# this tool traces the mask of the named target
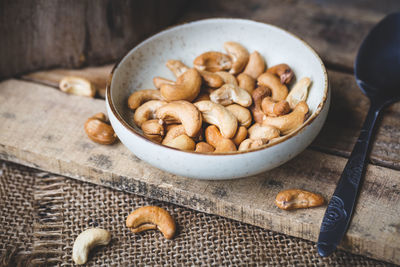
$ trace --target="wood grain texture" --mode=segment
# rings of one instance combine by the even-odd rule
[[[378,3],[373,0],[358,0],[354,1],[338,0],[271,0],[267,1],[251,0],[246,1],[236,0],[227,1],[221,0],[207,0],[205,1],[192,1],[191,6],[179,20],[183,22],[215,17],[225,17],[244,18],[272,24],[283,28],[299,36],[316,49],[329,66],[333,65],[337,68],[348,70],[353,69],[353,61],[359,46],[371,27],[386,15],[400,9],[400,3],[395,0],[383,0]]]
[[[276,169],[253,177],[228,181],[200,181],[172,175],[151,167],[133,155],[120,143],[110,146],[104,146],[93,143],[85,135],[83,125],[86,119],[95,113],[105,111],[104,101],[69,95],[45,86],[16,80],[8,80],[0,84],[0,158],[72,177],[77,179],[107,186],[145,196],[170,202],[204,212],[216,214],[287,234],[315,241],[318,236],[319,229],[325,207],[288,212],[280,210],[273,204],[276,194],[283,189],[292,188],[300,188],[320,193],[328,200],[331,195],[347,159],[311,150],[307,150],[291,161]],[[379,166],[369,165],[367,169],[365,179],[353,220],[346,236],[341,245],[343,249],[356,253],[400,264],[400,172]]]
[[[182,0],[163,1],[159,0],[136,1],[116,0],[102,0],[98,1],[90,0],[75,1],[57,0],[53,1],[39,0],[24,1],[20,0],[5,0],[0,2],[0,36],[4,37],[0,39],[0,79],[24,72],[60,66],[67,67],[78,67],[90,64],[97,64],[111,62],[121,57],[138,42],[161,28],[166,26],[175,21],[177,15],[185,4]]]

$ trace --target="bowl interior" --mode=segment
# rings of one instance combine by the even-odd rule
[[[189,66],[193,66],[192,61],[200,54],[207,51],[223,51],[223,43],[227,41],[236,41],[246,47],[250,53],[256,49],[264,58],[268,67],[281,63],[287,63],[293,70],[297,79],[304,77],[310,77],[312,81],[307,101],[311,115],[320,109],[327,93],[327,79],[326,72],[321,60],[309,46],[293,35],[277,27],[248,20],[236,19],[209,19],[185,24],[171,28],[157,34],[141,43],[129,52],[118,65],[114,71],[110,93],[111,101],[116,110],[125,122],[138,132],[142,132],[133,122],[133,113],[127,108],[127,100],[130,94],[136,90],[147,89],[155,89],[152,80],[156,75],[173,80],[176,79],[165,65],[166,61],[170,59],[180,60]]]

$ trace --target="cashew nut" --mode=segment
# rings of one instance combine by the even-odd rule
[[[291,90],[286,98],[289,104],[292,109],[301,101],[306,101],[308,93],[308,87],[310,86],[311,82],[310,78],[306,77],[304,78],[303,78],[295,84]]]
[[[291,210],[295,209],[304,208],[315,207],[323,205],[325,201],[322,195],[303,190],[297,189],[290,189],[279,192],[276,196],[275,203],[280,209],[287,210]]]
[[[106,118],[105,114],[103,113],[97,113],[86,121],[84,127],[86,133],[91,140],[97,143],[104,144],[110,144],[114,143],[117,139],[117,137],[112,127]]]
[[[223,106],[216,103],[210,101],[204,100],[199,102],[193,103],[200,111],[202,115],[205,122],[216,125],[219,129],[225,138],[231,138],[235,135],[237,128],[237,120],[235,116],[227,109]]]
[[[196,144],[195,152],[205,153],[208,152],[214,152],[215,148],[209,144],[205,142],[200,142]]]
[[[213,72],[228,70],[230,70],[232,66],[232,62],[230,57],[227,55],[220,52],[210,51],[211,52],[206,52],[202,54],[195,58],[193,62],[194,67],[199,70],[203,70]]]
[[[165,132],[162,122],[161,124],[159,120],[150,120],[143,122],[141,126],[143,132],[146,137],[158,143],[161,143],[163,137],[165,133]]]
[[[141,104],[150,100],[163,100],[163,98],[159,90],[149,89],[143,89],[145,90],[140,90],[133,93],[132,93],[128,99],[128,105],[130,109],[134,110],[138,108]]]
[[[229,72],[232,74],[237,74],[241,72],[247,64],[249,60],[249,53],[246,48],[243,47],[243,46],[236,42],[225,42],[224,44],[224,48],[228,54],[232,57],[233,61],[232,67]]]
[[[164,145],[168,143],[177,137],[186,133],[184,126],[181,124],[177,125],[168,125],[166,134],[162,142],[163,146]]]
[[[156,110],[161,107],[167,104],[167,102],[165,101],[155,100],[151,100],[147,102],[138,107],[135,112],[134,115],[133,119],[136,125],[137,124],[140,128],[144,122],[151,119],[155,119],[156,117]]]
[[[264,97],[269,96],[271,95],[271,91],[270,89],[266,87],[260,86],[254,90],[252,94],[253,104],[250,108],[253,114],[254,120],[258,123],[262,123],[262,122],[266,117],[266,116],[262,110],[261,106],[262,100]]]
[[[96,90],[93,84],[88,80],[84,78],[73,76],[67,76],[63,78],[60,80],[59,85],[60,90],[67,93],[81,96],[94,97]]]
[[[168,60],[166,63],[167,68],[177,77],[181,76],[184,73],[190,69],[188,66],[187,66],[182,62],[178,60]]]
[[[195,149],[195,145],[196,145],[192,138],[188,137],[186,134],[182,134],[175,138],[164,144],[165,145],[169,147],[176,148],[181,150],[185,150],[192,151]]]
[[[266,72],[259,76],[257,80],[259,85],[267,87],[271,89],[272,93],[272,99],[275,101],[285,100],[288,94],[288,90],[286,86],[285,85],[281,83],[279,78],[273,74]]]
[[[248,109],[236,104],[232,104],[225,107],[227,109],[235,116],[241,126],[243,126],[247,128],[249,127],[252,121],[252,117],[250,112]]]
[[[259,139],[254,140],[252,139],[245,139],[240,145],[238,149],[238,151],[243,151],[257,148],[262,146],[266,143],[263,140]]]
[[[276,65],[267,69],[267,73],[270,73],[279,76],[282,84],[289,84],[294,76],[294,74],[291,68],[286,64],[280,64]]]
[[[196,136],[199,132],[201,128],[202,124],[202,116],[199,110],[191,103],[187,101],[182,100],[178,101],[174,101],[167,104],[159,108],[156,112],[157,118],[161,119],[167,123],[171,123],[171,121],[175,122],[177,121],[181,122],[184,128],[187,135],[191,137]]]
[[[242,126],[240,126],[237,131],[235,135],[232,139],[232,140],[236,146],[239,146],[246,138],[248,134],[248,131],[246,127]]]
[[[289,113],[291,109],[288,102],[285,100],[281,100],[277,102],[273,101],[271,97],[265,97],[262,101],[261,103],[261,107],[263,111],[267,116],[271,116],[273,117],[285,115],[285,114]]]
[[[152,229],[159,229],[163,233],[164,237],[168,239],[172,239],[175,233],[176,229],[175,222],[169,213],[165,209],[155,206],[146,206],[138,209],[134,211],[127,217],[126,222],[126,226],[131,229],[132,233],[138,233],[145,230]]]
[[[239,83],[239,87],[244,89],[245,90],[250,94],[254,91],[255,87],[255,84],[256,80],[249,75],[244,73],[242,73],[237,76],[237,79]]]
[[[79,234],[75,241],[73,245],[72,256],[73,261],[77,264],[86,264],[89,252],[93,247],[101,245],[106,245],[110,242],[111,238],[111,234],[106,230],[98,228],[91,228],[86,230]]]
[[[224,83],[223,79],[216,73],[205,71],[199,71],[199,72],[203,79],[206,85],[215,88],[221,87]]]
[[[296,129],[301,125],[302,125],[305,120],[306,117],[309,109],[308,108],[307,103],[303,101],[298,104],[297,105],[292,112],[286,115],[281,116],[277,117],[268,117],[264,120],[262,124],[264,125],[268,125],[273,126],[279,129],[282,135],[285,135]]]
[[[236,147],[233,141],[227,138],[223,137],[218,129],[215,125],[211,125],[206,128],[205,135],[206,141],[215,148],[215,152],[228,152],[237,151]]]
[[[196,69],[190,69],[177,78],[177,81],[173,84],[162,84],[160,90],[161,94],[165,99],[169,101],[180,100],[184,100],[191,101],[196,98],[200,91],[202,80],[200,75]]]
[[[247,74],[253,78],[256,79],[264,72],[265,68],[265,62],[263,58],[258,51],[255,51],[251,53],[249,59],[248,64],[247,64],[243,73]]]
[[[159,78],[158,76],[153,78],[153,83],[155,86],[155,87],[159,89],[163,84],[174,84],[175,82],[171,80],[160,77]]]
[[[219,71],[214,73],[218,75],[218,76],[222,78],[224,84],[232,84],[238,86],[238,83],[234,75],[233,75],[228,72],[223,71]]]
[[[251,127],[250,127],[248,131],[249,135],[249,138],[255,140],[260,139],[265,143],[272,139],[280,136],[280,133],[278,129],[272,126],[266,125],[262,125],[258,123],[256,123]]]
[[[250,94],[248,92],[241,88],[235,85],[231,84],[226,84],[221,87],[222,88],[217,89],[210,94],[210,99],[214,102],[223,105],[229,105],[233,103],[237,103],[238,104],[245,107],[249,107],[252,103],[252,98]]]

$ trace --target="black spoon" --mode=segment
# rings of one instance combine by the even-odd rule
[[[359,189],[360,181],[363,175],[371,138],[376,120],[381,110],[388,105],[400,100],[400,13],[394,13],[386,17],[373,28],[364,40],[359,50],[355,63],[355,76],[358,85],[370,100],[370,108],[357,141],[342,174],[335,191],[329,203],[322,222],[317,246],[318,252],[321,256],[329,256],[337,247],[344,235],[349,225],[354,206]]]

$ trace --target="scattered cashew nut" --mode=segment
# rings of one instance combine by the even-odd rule
[[[236,146],[233,141],[227,138],[223,137],[219,130],[218,129],[215,125],[211,125],[206,128],[205,135],[206,141],[215,148],[215,152],[228,152],[237,151]]]
[[[245,90],[250,94],[254,91],[255,87],[255,84],[256,80],[249,75],[244,73],[242,73],[238,75],[237,78],[239,85],[239,87],[244,89]]]
[[[231,84],[226,84],[221,87],[222,88],[217,89],[210,94],[210,99],[214,102],[223,105],[229,105],[233,103],[237,103],[238,104],[245,107],[249,107],[252,103],[252,98],[250,94],[248,92],[241,88],[235,85]]]
[[[299,102],[304,101],[307,99],[308,91],[308,87],[310,86],[311,82],[310,78],[306,77],[298,81],[293,87],[286,98],[286,99],[289,104],[290,108],[295,108],[295,107]]]
[[[279,76],[280,80],[282,84],[289,84],[294,76],[294,74],[291,68],[286,64],[279,64],[277,65],[276,65],[267,69],[267,73],[270,73]]]
[[[209,144],[205,142],[200,142],[196,144],[195,152],[205,153],[210,152],[214,152],[215,148]]]
[[[79,234],[75,241],[73,245],[72,253],[72,257],[73,261],[77,264],[86,264],[89,252],[93,247],[101,245],[106,245],[110,242],[111,238],[111,233],[106,230],[98,228],[91,228],[86,230]]]
[[[281,83],[279,78],[273,74],[266,72],[259,76],[257,80],[259,85],[267,87],[271,89],[272,93],[272,99],[275,101],[285,100],[288,94],[288,90],[286,86],[285,85]]]
[[[255,140],[260,139],[265,143],[272,139],[280,136],[280,131],[276,128],[272,126],[266,125],[262,125],[258,123],[256,123],[250,127],[248,131],[249,135],[249,138]]]
[[[155,100],[151,100],[147,102],[146,102],[137,108],[134,114],[133,119],[136,125],[137,124],[140,128],[144,122],[151,119],[156,119],[156,110],[161,107],[167,104],[167,102],[165,101]]]
[[[86,121],[84,127],[86,133],[91,140],[97,143],[102,144],[108,145],[109,144],[113,144],[117,139],[117,137],[112,127],[108,121],[104,113],[97,113]]]
[[[202,81],[201,77],[199,73],[196,69],[189,69],[177,78],[177,80],[174,84],[170,84],[166,83],[162,84],[160,88],[161,95],[168,101],[181,100],[193,101],[199,94]]]
[[[96,90],[93,84],[88,80],[87,79],[75,76],[67,76],[65,77],[64,77],[60,80],[59,85],[60,90],[67,93],[81,96],[94,97]]]
[[[193,62],[194,67],[199,70],[203,70],[213,72],[228,70],[230,70],[232,66],[232,62],[231,58],[227,55],[220,52],[210,51],[202,54],[195,58]]]
[[[233,61],[232,67],[229,72],[232,74],[237,74],[241,72],[244,69],[248,62],[249,58],[249,53],[246,48],[245,48],[240,44],[236,42],[225,42],[224,44],[224,48],[228,54],[232,57]]]
[[[227,109],[223,106],[212,102],[207,100],[203,100],[195,103],[194,104],[200,111],[203,117],[204,121],[210,124],[216,125],[219,129],[225,138],[231,138],[235,135],[237,128],[237,120],[235,116]]]
[[[140,90],[133,93],[132,93],[128,99],[128,105],[130,109],[135,110],[141,105],[145,102],[146,102],[150,100],[163,100],[163,98],[159,90],[149,89],[143,89],[145,90]]]
[[[241,106],[237,104],[232,104],[225,107],[227,109],[235,116],[241,126],[243,126],[247,128],[251,125],[252,119],[251,113],[248,109]]]
[[[165,209],[155,206],[146,206],[138,209],[134,211],[127,217],[126,222],[126,226],[131,229],[132,233],[138,233],[150,229],[159,229],[163,233],[164,237],[168,239],[172,239],[175,233],[176,229],[175,222],[169,213]]]
[[[194,150],[196,145],[194,141],[189,137],[185,134],[183,134],[165,143],[166,146],[182,150],[192,151]]]
[[[265,70],[265,62],[263,58],[258,51],[255,51],[250,54],[248,63],[245,68],[243,72],[244,73],[250,76],[255,79],[257,79]]]
[[[297,189],[290,189],[279,192],[276,197],[275,203],[280,209],[287,210],[291,210],[295,209],[304,208],[315,207],[323,205],[325,202],[324,198],[319,194],[313,193],[308,191]]]
[[[291,109],[288,102],[285,100],[281,100],[277,102],[273,101],[271,97],[266,97],[262,100],[261,105],[262,111],[268,116],[276,117],[277,116],[281,116],[286,114],[290,112]]]
[[[156,119],[157,120],[149,120],[142,123],[141,128],[145,136],[151,140],[152,140],[158,143],[162,143],[161,142],[165,133],[164,127],[162,123],[160,123],[160,121]]]

